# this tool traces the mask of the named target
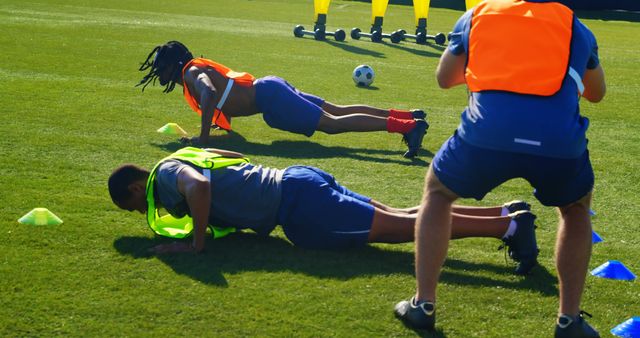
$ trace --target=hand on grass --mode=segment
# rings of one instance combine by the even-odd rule
[[[184,242],[171,242],[173,243],[168,243],[156,245],[148,250],[150,253],[157,254],[176,253],[195,252],[194,248],[190,243]]]

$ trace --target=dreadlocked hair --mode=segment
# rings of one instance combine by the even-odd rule
[[[149,54],[144,62],[140,66],[139,71],[150,70],[136,86],[142,85],[142,92],[150,84],[154,85],[160,74],[169,69],[171,70],[170,77],[163,92],[168,93],[173,90],[180,76],[184,65],[194,57],[184,44],[177,41],[170,41],[165,44],[160,46],[156,46]]]

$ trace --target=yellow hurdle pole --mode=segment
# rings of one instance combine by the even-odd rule
[[[314,22],[317,22],[319,14],[323,14],[325,18],[328,13],[329,6],[330,4],[330,0],[314,0]]]
[[[373,26],[378,25],[376,26],[381,26],[388,4],[389,0],[372,0],[372,17],[371,21]]]
[[[466,8],[468,10],[474,7],[482,1],[483,0],[465,0]]]
[[[430,6],[430,0],[413,0],[413,4],[415,17],[415,21],[416,27],[420,27],[419,23],[420,19],[428,19],[428,15]]]

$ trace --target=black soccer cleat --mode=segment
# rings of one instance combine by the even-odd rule
[[[518,263],[514,272],[519,275],[525,275],[529,273],[531,269],[537,265],[537,258],[539,251],[537,244],[535,232],[536,227],[534,223],[536,216],[529,211],[523,210],[510,214],[510,215],[517,225],[516,231],[512,236],[502,239],[503,244],[500,249],[506,246],[510,257]]]
[[[592,316],[584,311],[580,311],[579,315],[575,318],[564,314],[558,317],[554,338],[595,338],[600,337],[598,332],[586,322],[583,315]]]
[[[413,109],[415,110],[411,110],[412,117],[415,119],[421,119],[426,120],[426,114],[423,110],[417,109]]]
[[[408,146],[408,150],[402,155],[406,158],[412,158],[416,156],[418,152],[421,147],[423,138],[426,134],[429,124],[423,119],[415,119],[416,123],[415,127],[412,130],[405,134],[403,134],[403,142]]]
[[[414,303],[414,296],[411,299],[402,301],[395,305],[394,312],[395,316],[402,321],[408,326],[414,329],[426,330],[433,331],[435,328],[436,313],[435,312],[435,304],[431,302],[419,302],[416,306]]]

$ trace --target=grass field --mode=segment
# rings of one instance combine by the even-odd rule
[[[165,96],[157,86],[142,92],[134,86],[142,76],[136,69],[154,46],[172,39],[182,40],[192,51],[257,76],[277,74],[300,88],[339,103],[366,103],[380,107],[425,108],[431,125],[419,160],[405,161],[399,137],[385,133],[298,136],[269,128],[259,116],[234,120],[237,137],[217,138],[216,146],[243,152],[258,164],[281,168],[295,164],[315,165],[334,174],[344,185],[395,207],[415,206],[421,198],[424,174],[434,153],[455,128],[466,100],[466,89],[438,90],[433,73],[443,47],[433,46],[374,44],[366,41],[322,42],[292,37],[294,24],[313,27],[312,1],[254,0],[165,1],[5,0],[0,3],[0,152],[0,336],[148,336],[161,337],[302,336],[375,337],[416,335],[392,317],[393,304],[414,292],[413,244],[380,245],[344,252],[307,251],[292,247],[278,230],[267,241],[246,233],[210,243],[206,254],[151,257],[144,252],[157,241],[148,229],[142,215],[123,212],[112,205],[105,184],[112,169],[127,161],[149,166],[179,146],[175,138],[155,133],[166,122],[176,122],[192,134],[197,131],[199,119],[188,108],[178,90]],[[494,191],[483,202],[461,201],[468,204],[491,205],[518,198],[532,201],[537,215],[541,266],[528,278],[513,276],[497,240],[473,239],[452,242],[439,291],[439,334],[450,337],[551,337],[557,305],[557,284],[553,255],[556,214],[533,200],[529,185],[516,179]],[[606,241],[594,246],[591,269],[613,258],[640,274],[640,237],[637,232],[640,215],[640,142],[638,17],[601,13],[580,13],[599,39],[601,61],[607,74],[608,95],[600,105],[582,104],[582,112],[590,118],[589,145],[596,175],[594,228]],[[582,307],[596,316],[589,321],[605,335],[617,324],[640,313],[640,286],[636,283],[588,278]],[[329,14],[329,28],[369,27],[370,4],[357,1],[333,1]],[[43,227],[21,225],[15,221],[32,208],[45,206],[65,220],[61,226]],[[429,32],[448,32],[462,11],[443,8],[431,8]],[[414,26],[411,6],[390,5],[384,22],[387,30]],[[374,89],[356,89],[350,77],[352,68],[366,62],[378,72]]]

